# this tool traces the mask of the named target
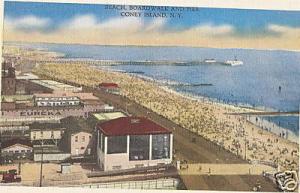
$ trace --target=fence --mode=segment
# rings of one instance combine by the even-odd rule
[[[179,180],[174,178],[169,178],[167,179],[148,180],[144,181],[131,181],[117,182],[101,183],[97,184],[93,184],[81,185],[81,187],[88,188],[109,188],[128,189],[177,189],[179,182]]]

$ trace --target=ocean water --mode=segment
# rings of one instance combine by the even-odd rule
[[[232,67],[219,64],[179,65],[120,65],[108,67],[114,70],[123,70],[128,72],[135,71],[143,72],[143,76],[150,77],[159,80],[169,80],[182,83],[195,84],[212,84],[212,86],[169,86],[177,91],[208,97],[220,101],[228,103],[239,104],[278,111],[298,111],[300,102],[300,52],[273,50],[226,49],[202,48],[178,47],[147,47],[125,46],[98,46],[76,45],[50,44],[26,44],[22,46],[46,49],[57,52],[64,53],[66,58],[84,58],[108,60],[145,61],[145,60],[158,61],[184,61],[188,63],[194,61],[202,61],[207,58],[213,58],[220,61],[232,60],[235,56],[244,62],[244,65]],[[299,118],[289,118],[280,116],[269,120],[275,123],[295,131],[299,131]],[[278,88],[281,87],[281,92]]]
[[[281,127],[286,128],[293,132],[297,135],[299,135],[299,117],[297,116],[269,116],[267,117],[262,117],[266,120],[270,122],[272,122],[277,125]]]

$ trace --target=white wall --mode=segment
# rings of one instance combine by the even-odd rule
[[[30,131],[30,139],[33,141],[34,140],[51,139],[61,139],[62,137],[62,135],[63,131],[61,130],[43,130],[41,127],[41,131]],[[53,137],[51,136],[52,134],[53,131]],[[43,134],[41,132],[42,130]],[[35,139],[34,137],[35,135]]]
[[[172,158],[168,159],[148,160],[145,160],[129,161],[129,153],[124,153],[126,154],[106,154],[105,157],[105,170],[113,170],[113,167],[116,166],[121,166],[120,170],[121,169],[124,169],[135,168],[137,164],[138,165],[143,165],[144,167],[151,166],[156,166],[156,165],[164,163],[165,164],[169,164],[172,162]]]
[[[61,161],[66,159],[70,157],[72,155],[69,153],[61,153],[49,154],[45,154],[44,152],[43,157],[43,161]],[[34,154],[34,161],[41,161],[42,154]]]
[[[21,151],[24,150],[27,154],[27,150],[30,150],[32,153],[32,147],[30,147],[18,144],[15,144],[15,145],[5,148],[4,148],[0,151],[10,153],[9,151],[13,151],[13,153],[16,153],[16,151],[20,151],[18,153],[22,153]]]
[[[106,171],[111,170],[113,170],[114,166],[121,166],[120,170],[121,169],[125,169],[134,168],[138,165],[149,166],[155,166],[159,164],[171,164],[172,160],[173,152],[172,154],[173,146],[173,134],[170,134],[170,158],[168,159],[147,160],[145,160],[129,161],[129,136],[127,136],[127,153],[111,154],[107,154],[107,137],[105,137],[105,152],[103,153],[99,147],[100,146],[97,147],[98,163],[100,167],[102,163],[104,164],[104,168],[102,168]],[[151,135],[150,138],[149,143],[150,147],[149,150],[151,150],[152,139]],[[149,156],[151,159],[152,155],[152,151],[149,152]]]
[[[71,137],[71,155],[80,155],[87,154],[88,148],[92,149],[92,134],[85,132],[78,132],[80,133],[73,134]],[[76,142],[76,137],[78,137],[78,142]],[[85,140],[83,141],[82,137],[83,138],[84,136]]]

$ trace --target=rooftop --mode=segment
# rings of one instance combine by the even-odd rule
[[[2,95],[1,100],[3,102],[8,102],[23,101],[29,101],[33,99],[33,95]]]
[[[25,139],[18,138],[14,138],[16,139],[13,139],[2,142],[1,147],[2,148],[6,148],[12,146],[16,144],[19,144],[27,146],[32,147],[32,145],[30,141]]]
[[[105,103],[103,101],[99,100],[84,100],[80,102],[83,103],[85,105],[105,105]]]
[[[51,80],[31,80],[31,82],[38,84],[51,89],[53,90],[68,91],[74,91],[78,92],[83,90],[81,89],[83,88],[77,87],[70,85],[55,81]]]
[[[38,76],[35,75],[31,73],[23,73],[25,74],[21,74],[16,77],[16,79],[29,80],[34,79],[38,79]]]
[[[57,123],[41,123],[35,122],[29,125],[30,130],[55,130],[58,129],[56,130],[66,129],[61,125],[63,124]]]
[[[47,122],[58,123],[60,122],[60,118],[58,117],[16,117],[12,118],[10,117],[6,117],[0,116],[0,126],[19,126],[25,124],[36,122],[36,121],[41,122]]]
[[[48,98],[53,97],[77,97],[81,99],[82,100],[98,100],[100,99],[92,94],[94,93],[90,93],[76,92],[77,93],[70,92],[64,91],[66,92],[60,91],[55,91],[52,93],[38,93],[33,95],[36,97],[50,97]]]
[[[101,87],[113,87],[118,88],[119,87],[118,84],[114,83],[110,83],[105,82],[101,83],[98,85]]]
[[[127,116],[123,113],[121,112],[105,112],[103,113],[94,113],[93,116],[99,121],[103,121],[110,120],[122,117],[126,117]]]
[[[93,128],[91,127],[90,126],[84,118],[81,118],[69,116],[70,117],[68,117],[61,119],[62,126],[66,128],[66,132],[71,134],[81,132],[89,132],[89,133],[93,132]]]
[[[109,136],[114,136],[133,135],[139,135],[160,134],[164,134],[171,133],[171,131],[146,118],[144,117],[121,117],[119,118],[107,121],[106,122],[97,124],[97,127],[104,135]]]

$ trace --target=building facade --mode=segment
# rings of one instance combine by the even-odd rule
[[[65,135],[63,137],[62,141],[60,145],[65,152],[69,152],[70,153],[72,157],[78,157],[93,156],[92,152],[94,151],[94,144],[95,138],[93,134],[93,127],[89,125],[89,124],[86,119],[72,116],[60,120],[62,125],[63,124],[66,129]]]
[[[59,106],[75,106],[80,105],[80,99],[78,97],[72,96],[62,96],[60,97],[36,97],[34,98],[35,102],[35,105],[39,107],[43,107],[48,106],[48,107]]]
[[[1,156],[6,160],[26,159],[32,159],[33,149],[31,142],[29,140],[23,139],[10,139],[12,140],[5,141],[1,143]]]
[[[100,89],[105,92],[113,94],[120,94],[120,88],[118,84],[114,83],[100,83],[99,86]]]
[[[16,83],[15,68],[14,68],[12,63],[6,61],[1,64],[2,65],[1,76],[2,82],[1,80],[2,87],[1,91],[1,95],[15,95],[16,93]]]
[[[98,104],[85,104],[77,106],[69,106],[64,107],[60,106],[48,107],[29,107],[25,109],[5,110],[1,111],[2,117],[5,118],[35,118],[50,117],[54,118],[57,117],[62,118],[70,116],[83,117],[87,118],[91,112],[101,112],[110,111],[112,110],[107,108],[110,106],[101,102],[96,103]]]
[[[97,162],[100,168],[105,171],[125,169],[161,165],[171,164],[172,160],[173,138],[171,131],[143,117],[123,117],[115,119],[96,125],[97,133]]]
[[[29,80],[34,83],[42,86],[46,88],[50,89],[54,91],[60,91],[77,92],[82,92],[82,87],[78,87],[63,83],[52,80],[42,80],[38,79],[40,80]]]
[[[74,132],[71,136],[70,138],[71,156],[78,156],[91,155],[92,151],[93,144],[92,139],[92,133],[91,133],[84,131],[80,131],[78,132]]]
[[[29,127],[30,131],[30,138],[31,142],[35,145],[58,145],[59,141],[61,140],[63,135],[65,131],[65,128],[59,123],[40,123],[34,122],[36,123],[32,123]]]

